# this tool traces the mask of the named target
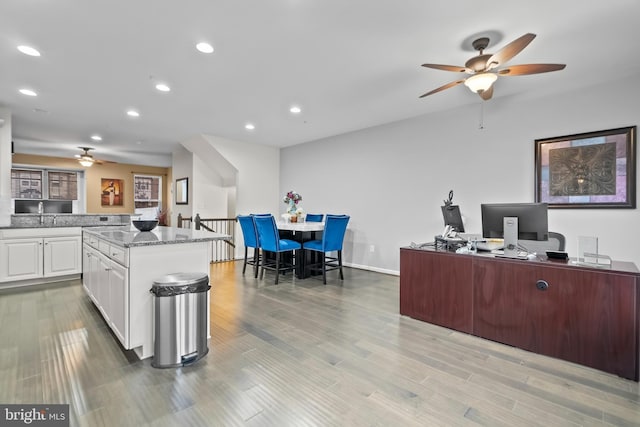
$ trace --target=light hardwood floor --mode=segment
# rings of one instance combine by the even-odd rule
[[[294,280],[290,273],[274,286],[272,273],[257,281],[251,273],[241,276],[241,263],[213,264],[210,354],[193,366],[176,369],[153,369],[149,360],[139,361],[129,352],[123,351],[77,281],[29,289],[0,291],[0,403],[70,403],[72,426],[451,426],[468,425],[501,426],[640,426],[640,393],[638,383],[570,363],[552,359],[399,316],[399,277],[346,268],[343,284],[332,271],[325,287],[319,279]]]

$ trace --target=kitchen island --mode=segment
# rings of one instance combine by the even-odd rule
[[[125,349],[133,349],[140,359],[151,357],[153,353],[153,296],[150,292],[153,282],[165,275],[180,272],[209,274],[209,261],[211,257],[211,241],[220,240],[230,240],[231,236],[217,233],[170,227],[159,227],[149,232],[140,232],[130,226],[118,227],[83,227],[83,287]]]

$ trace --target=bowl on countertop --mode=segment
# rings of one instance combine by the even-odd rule
[[[154,229],[158,224],[158,220],[154,220],[132,220],[134,227],[140,231],[150,231]]]

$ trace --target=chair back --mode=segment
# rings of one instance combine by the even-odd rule
[[[324,215],[322,214],[306,214],[305,221],[308,222],[322,222]]]
[[[323,251],[327,252],[331,251],[342,250],[343,242],[348,222],[349,222],[350,216],[346,215],[331,215],[327,214],[325,222],[325,226],[323,234]]]
[[[565,249],[565,236],[560,233],[554,232],[548,232],[548,241],[520,240],[518,241],[519,245],[520,245],[529,252],[535,252],[540,254],[544,254],[547,250],[564,251]]]
[[[238,215],[237,218],[240,224],[243,234],[244,244],[246,247],[257,248],[259,247],[258,241],[258,236],[256,226],[253,217],[249,215]]]
[[[557,250],[562,251],[566,250],[565,249],[565,237],[563,234],[555,232],[549,232],[549,241],[557,241]]]
[[[261,215],[253,217],[256,225],[259,241],[262,249],[266,251],[275,252],[279,252],[279,235],[274,216],[272,215]]]

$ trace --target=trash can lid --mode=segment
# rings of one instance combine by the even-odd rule
[[[170,296],[189,293],[207,292],[210,288],[208,275],[201,273],[173,273],[162,277],[153,281],[151,292],[159,297],[164,296]]]

